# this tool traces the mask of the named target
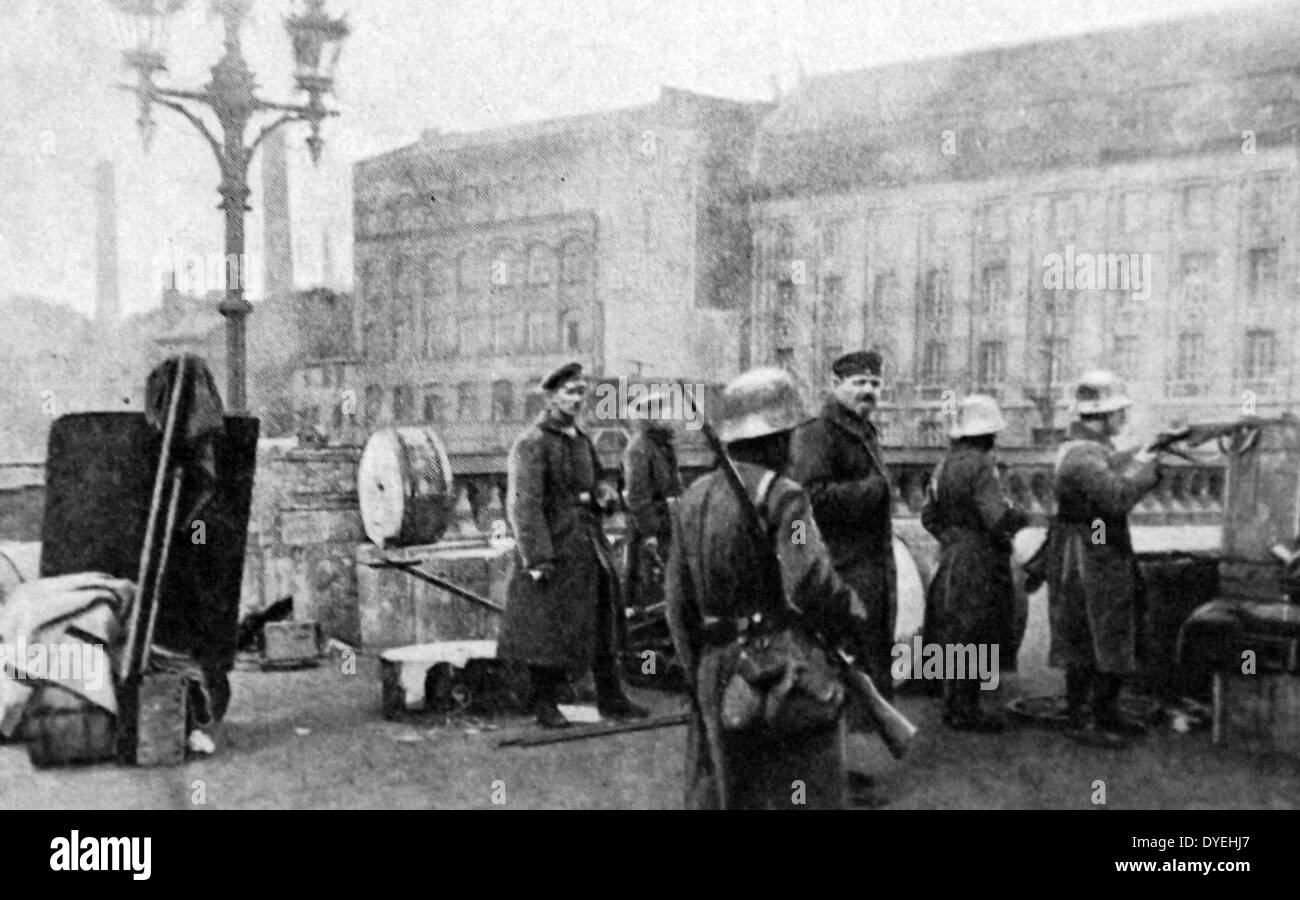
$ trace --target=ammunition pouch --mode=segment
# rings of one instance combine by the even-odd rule
[[[722,723],[725,731],[738,732],[761,728],[769,734],[791,734],[828,727],[838,721],[844,707],[844,688],[824,649],[797,628],[783,628],[778,630],[744,633],[738,637],[733,671],[725,687],[722,704]]]

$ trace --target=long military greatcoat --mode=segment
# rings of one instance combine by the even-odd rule
[[[633,436],[624,453],[623,465],[628,515],[628,595],[634,606],[649,606],[662,600],[662,584],[655,576],[654,561],[646,558],[641,543],[652,536],[658,540],[661,555],[667,554],[673,532],[668,500],[680,497],[682,489],[671,431],[643,428]]]
[[[939,566],[928,591],[924,632],[926,643],[970,643],[999,644],[1004,655],[1019,644],[1015,629],[1015,600],[1011,566],[1012,536],[1027,524],[1028,516],[1009,501],[1002,489],[992,452],[958,441],[938,469],[929,486],[921,516],[922,525],[940,542]]]
[[[793,736],[724,732],[721,723],[722,695],[734,669],[739,645],[707,641],[705,628],[715,621],[745,617],[758,610],[764,595],[762,553],[776,552],[782,584],[776,587],[786,601],[802,612],[814,629],[826,633],[843,633],[861,622],[862,608],[851,588],[837,576],[811,514],[807,496],[798,485],[754,464],[736,463],[736,471],[774,541],[767,547],[758,547],[744,524],[740,500],[721,472],[712,472],[696,480],[682,497],[679,527],[675,530],[665,583],[668,619],[678,657],[688,675],[694,696],[692,721],[688,732],[686,804],[690,808],[841,808],[847,801],[842,721]],[[794,782],[804,784],[807,793],[794,803]]]
[[[794,430],[788,476],[806,489],[818,525],[825,539],[836,571],[856,592],[867,611],[864,640],[869,671],[881,691],[888,696],[892,687],[891,667],[897,609],[896,576],[892,545],[891,488],[875,427],[832,398],[826,402],[818,416]]]
[[[610,604],[618,611],[618,582],[609,545],[603,532],[597,500],[599,463],[591,439],[576,426],[568,431],[545,410],[519,437],[509,452],[507,514],[516,543],[514,571],[508,586],[506,611],[498,638],[498,657],[516,662],[567,669],[574,674],[588,670],[592,664],[598,604]],[[553,576],[543,583],[534,582],[527,570],[549,560],[556,567]],[[614,623],[615,615],[601,618]]]
[[[1115,453],[1109,440],[1084,424],[1076,421],[1058,455],[1055,482],[1057,513],[1049,537],[1047,564],[1051,634],[1049,661],[1055,667],[1076,666],[1121,675],[1134,673],[1136,666],[1137,592],[1140,582],[1128,524],[1129,510],[1158,482],[1155,461],[1135,465],[1130,454]]]

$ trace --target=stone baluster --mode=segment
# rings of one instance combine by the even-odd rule
[[[454,485],[456,500],[454,521],[449,536],[464,540],[475,539],[481,535],[474,517],[474,512],[470,496],[471,483],[464,479],[457,479]]]

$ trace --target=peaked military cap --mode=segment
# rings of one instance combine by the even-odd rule
[[[543,378],[540,386],[547,391],[555,391],[567,381],[580,376],[584,369],[578,361],[573,361],[559,367]]]
[[[832,363],[832,372],[838,377],[842,378],[854,375],[867,374],[879,376],[882,370],[882,355],[875,351],[855,351],[842,355]]]

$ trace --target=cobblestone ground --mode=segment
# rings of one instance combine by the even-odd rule
[[[514,718],[475,727],[438,725],[436,720],[398,724],[380,717],[378,664],[363,657],[354,675],[343,674],[337,657],[312,670],[274,673],[240,669],[233,674],[234,693],[230,716],[217,734],[218,754],[176,768],[149,770],[103,765],[56,771],[34,771],[22,746],[0,746],[0,808],[674,808],[680,806],[685,729],[680,727],[532,748],[495,748],[500,737],[533,729],[528,719]],[[1163,729],[1130,750],[1111,752],[1080,747],[1049,731],[1023,727],[996,737],[952,732],[940,724],[936,700],[905,695],[898,705],[922,729],[912,752],[904,762],[894,762],[873,739],[851,739],[850,758],[855,767],[875,774],[894,808],[1089,808],[1097,780],[1105,781],[1107,806],[1123,808],[1300,808],[1300,758],[1253,755],[1212,745],[1208,731],[1180,735]],[[1060,692],[1058,674],[1045,668],[1045,613],[1041,594],[1034,598],[1020,676],[1004,678],[999,697]],[[680,697],[649,691],[633,691],[637,699],[664,713],[682,709]]]

